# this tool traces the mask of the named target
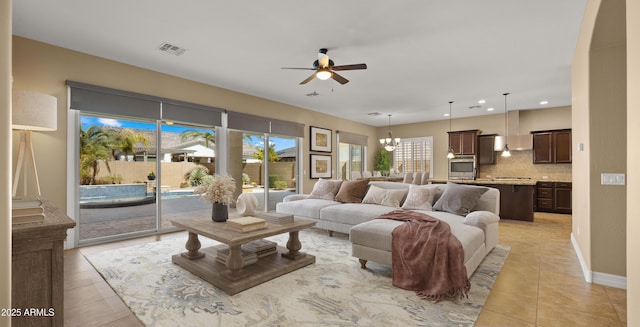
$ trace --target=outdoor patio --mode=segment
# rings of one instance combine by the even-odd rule
[[[102,208],[80,209],[80,220],[79,224],[80,238],[83,241],[108,236],[144,231],[156,230],[156,203],[138,205],[122,207]],[[185,196],[173,198],[169,196],[171,192],[162,193],[161,208],[161,229],[172,228],[171,220],[182,217],[202,217],[210,219],[211,215],[211,204],[204,201],[197,195]],[[294,190],[270,190],[268,207],[270,211],[275,210],[276,203],[281,202],[284,197],[295,192]],[[264,190],[256,187],[251,193],[256,195],[259,204],[257,208],[264,208]],[[230,208],[230,213],[236,212]]]

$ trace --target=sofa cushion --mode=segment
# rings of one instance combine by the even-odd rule
[[[352,243],[364,246],[392,252],[392,229],[405,222],[386,219],[374,219],[370,221],[364,222],[351,228],[350,233],[350,238]],[[425,213],[446,222],[450,225],[452,234],[458,238],[462,245],[464,252],[465,262],[482,246],[485,240],[484,232],[479,228],[462,223],[463,217],[444,212],[423,212]]]
[[[358,203],[362,202],[363,197],[367,191],[368,184],[368,180],[357,180],[355,181],[345,181],[341,184],[338,192],[335,197],[335,201],[346,203]]]
[[[334,200],[335,196],[339,190],[342,180],[327,180],[320,178],[314,185],[312,192],[310,193],[309,198],[313,199],[317,199]]]
[[[386,189],[373,185],[371,185],[368,190],[362,202],[362,203],[373,204],[377,204],[392,207],[400,207],[401,202],[407,193],[407,189]]]
[[[297,216],[318,219],[320,218],[320,213],[321,209],[331,206],[339,205],[341,203],[334,201],[330,200],[318,199],[305,199],[296,201],[282,202],[276,204],[276,212],[285,214],[289,214]]]
[[[428,187],[410,184],[409,190],[405,200],[401,207],[404,209],[419,209],[423,210],[432,211],[433,209],[432,207],[434,198],[436,193],[436,188],[432,187]]]
[[[487,211],[475,211],[470,213],[465,217],[463,221],[465,224],[475,226],[479,228],[485,229],[489,224],[498,222],[500,220],[499,216],[491,212]]]
[[[484,187],[471,186],[452,183],[447,183],[446,187],[442,195],[433,206],[434,209],[448,212],[460,215],[467,215],[475,207],[478,200],[484,193],[488,191],[488,188]]]
[[[379,205],[359,203],[358,204],[350,203],[345,203],[337,205],[323,208],[320,212],[320,219],[343,224],[354,225],[373,219],[373,218],[388,212],[392,211],[397,208]]]

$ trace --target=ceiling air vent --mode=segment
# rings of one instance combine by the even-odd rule
[[[187,50],[181,47],[165,42],[158,47],[158,50],[168,53],[178,56],[182,54]]]

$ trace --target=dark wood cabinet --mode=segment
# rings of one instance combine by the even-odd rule
[[[478,160],[478,164],[496,164],[496,157],[494,149],[495,139],[495,133],[490,135],[479,135],[477,139],[477,144],[478,148],[477,152]]]
[[[532,132],[533,136],[533,164],[539,164],[564,163],[571,163],[572,161],[571,129],[565,129],[561,130],[539,131]]]
[[[560,131],[556,131],[553,133],[554,139],[554,155],[556,163],[572,163],[572,139],[571,130],[562,130]]]
[[[533,162],[536,164],[549,163],[553,163],[553,147],[552,143],[553,139],[553,136],[551,132],[534,132],[533,135]]]
[[[572,212],[572,183],[566,182],[538,182],[536,189],[536,211],[569,214]]]
[[[496,188],[500,191],[500,218],[505,219],[527,221],[534,221],[534,203],[535,185],[496,184],[475,184],[489,187]]]
[[[572,187],[571,183],[555,183],[554,188],[554,208],[557,212],[562,213],[572,213]]]
[[[478,130],[468,130],[466,131],[462,131],[448,132],[449,136],[449,145],[455,155],[477,155],[477,138],[480,131]]]

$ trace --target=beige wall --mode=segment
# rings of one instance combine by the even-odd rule
[[[640,46],[640,2],[636,0],[626,0],[626,16],[627,28],[626,32],[627,44],[627,108],[635,108],[627,111],[627,167],[640,167],[640,146],[638,142],[640,138],[640,94]],[[637,169],[629,169],[627,176],[627,256],[627,308],[640,308],[640,257],[637,252],[640,247],[640,215],[637,209],[637,202],[640,197],[640,174]],[[627,309],[627,326],[640,326],[640,310]]]
[[[573,110],[574,149],[582,142],[585,150],[576,154],[573,159],[574,205],[573,220],[573,235],[589,271],[626,277],[626,187],[600,185],[600,173],[626,173],[626,56],[624,26],[624,0],[589,1],[573,63]]]
[[[447,179],[447,162],[449,120],[435,121],[391,126],[394,137],[407,138],[416,137],[433,136],[434,148],[434,178],[441,179]],[[571,106],[544,109],[520,111],[520,134],[527,134],[532,131],[543,130],[571,128]],[[452,119],[452,131],[461,130],[480,129],[483,134],[495,134],[504,135],[504,113],[465,118]],[[534,177],[542,178],[543,174],[556,177],[556,173],[564,177],[568,176],[566,165],[550,165],[546,167],[539,167],[542,165],[532,165],[532,158],[529,164],[524,164],[518,172],[505,172],[505,174],[530,174]],[[383,137],[387,132],[387,127],[378,127],[375,139]],[[501,167],[493,167],[486,170],[490,174]],[[531,156],[531,151],[523,151],[522,156]],[[502,160],[500,166],[504,166]]]
[[[0,181],[0,273],[0,308],[11,308],[11,227],[10,216],[11,194],[11,83],[11,32],[12,28],[11,9],[11,0],[0,0],[0,49],[7,49],[0,52],[0,144],[0,172],[1,176]],[[10,326],[10,317],[0,316],[0,326]]]
[[[591,173],[590,177],[591,227],[591,238],[592,270],[620,276],[626,276],[626,242],[625,238],[626,224],[626,186],[601,185],[600,173],[626,173],[626,46],[621,44],[594,49],[592,44],[589,79],[591,86],[590,115]],[[625,0],[616,0],[623,4]]]
[[[572,141],[574,150],[572,154],[572,181],[573,185],[572,236],[575,240],[577,247],[587,269],[591,269],[591,236],[590,213],[591,208],[590,195],[590,184],[589,180],[590,170],[589,161],[591,152],[589,138],[590,127],[589,120],[589,51],[591,43],[591,36],[600,1],[588,1],[577,44],[572,66]],[[578,151],[578,146],[582,144],[582,151]]]
[[[155,72],[18,37],[13,37],[13,68],[16,88],[38,91],[56,96],[58,100],[58,130],[54,132],[34,133],[33,140],[43,195],[48,197],[59,207],[66,208],[66,195],[64,191],[66,183],[66,137],[67,125],[66,104],[67,100],[65,80],[71,80],[135,92],[165,97],[247,113],[306,124],[304,139],[308,139],[309,125],[333,129],[335,139],[335,130],[342,130],[357,134],[374,135],[375,131],[374,127],[308,110],[223,89]],[[305,141],[303,158],[305,174],[303,191],[310,192],[315,180],[308,179],[308,142]],[[377,140],[370,138],[369,147],[375,148]],[[371,154],[367,162],[373,162],[373,154]],[[335,149],[332,157],[335,165]]]

